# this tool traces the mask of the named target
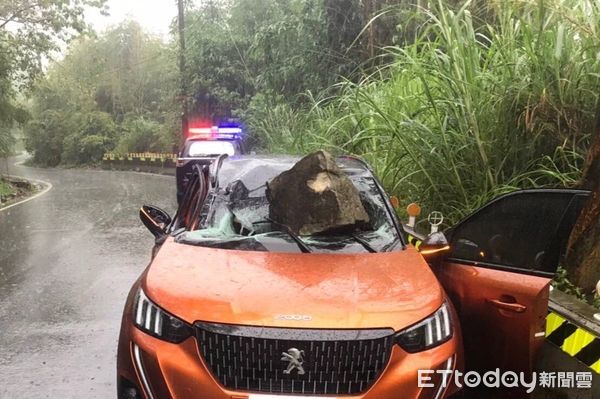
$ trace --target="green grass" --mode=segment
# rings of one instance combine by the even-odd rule
[[[342,82],[328,92],[310,98],[310,107],[295,110],[285,103],[269,104],[254,103],[247,124],[268,151],[302,153],[323,148],[339,153],[352,153],[362,156],[372,164],[389,192],[399,196],[403,204],[419,201],[426,211],[435,209],[443,211],[452,223],[499,194],[519,188],[536,187],[567,187],[577,184],[587,148],[600,88],[600,6],[593,0],[543,0],[486,2],[490,8],[481,13],[466,1],[462,8],[451,10],[440,0],[430,10],[421,11],[420,20],[426,20],[415,43],[404,47],[392,47],[385,49],[394,60],[356,83]],[[472,15],[485,15],[487,20],[477,19]]]
[[[586,302],[596,308],[600,309],[600,296],[594,292],[595,293],[585,293],[582,288],[578,287],[570,280],[566,270],[560,266],[552,282],[552,286],[557,289],[567,294],[574,296],[578,299],[582,301]]]
[[[4,197],[9,195],[13,193],[14,191],[13,187],[9,184],[6,182],[2,180],[0,180],[0,197]]]

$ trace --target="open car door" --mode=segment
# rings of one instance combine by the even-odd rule
[[[550,281],[553,277],[563,254],[571,231],[590,193],[582,190],[524,190],[505,195],[491,202],[446,232],[451,247],[444,261],[434,266],[434,270],[455,306],[460,317],[464,341],[466,371],[484,371],[499,368],[503,371],[528,372],[532,370],[535,356],[544,340]]]

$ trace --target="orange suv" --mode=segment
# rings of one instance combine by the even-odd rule
[[[200,165],[195,168],[174,219],[154,206],[141,207],[140,218],[157,239],[152,261],[131,289],[124,311],[119,342],[117,374],[118,398],[290,399],[329,398],[393,399],[404,398],[447,398],[460,390],[447,371],[499,369],[517,371],[529,371],[543,337],[549,284],[570,231],[588,193],[575,190],[544,190],[520,191],[499,198],[450,229],[425,239],[418,251],[410,245],[387,196],[367,164],[353,157],[338,157],[338,164],[355,185],[371,221],[370,227],[347,235],[299,236],[269,219],[264,183],[293,166],[298,158],[249,156],[232,159],[221,156],[208,171]],[[426,387],[418,383],[421,369],[433,371]]]

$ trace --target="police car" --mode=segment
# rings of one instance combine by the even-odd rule
[[[185,141],[178,155],[176,166],[177,199],[179,204],[184,194],[192,172],[192,164],[198,164],[208,166],[218,157],[223,154],[231,156],[245,153],[242,140],[242,128],[236,124],[221,124],[219,125],[205,125],[193,126],[188,129]]]

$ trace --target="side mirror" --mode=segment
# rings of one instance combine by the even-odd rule
[[[171,218],[166,212],[159,208],[154,206],[148,205],[144,205],[140,208],[139,215],[142,222],[149,231],[157,238],[159,238],[165,235],[167,231],[167,229],[171,222]]]
[[[434,232],[427,237],[421,244],[419,247],[419,252],[425,257],[427,261],[431,261],[437,259],[449,250],[450,246],[446,237],[443,232]]]

